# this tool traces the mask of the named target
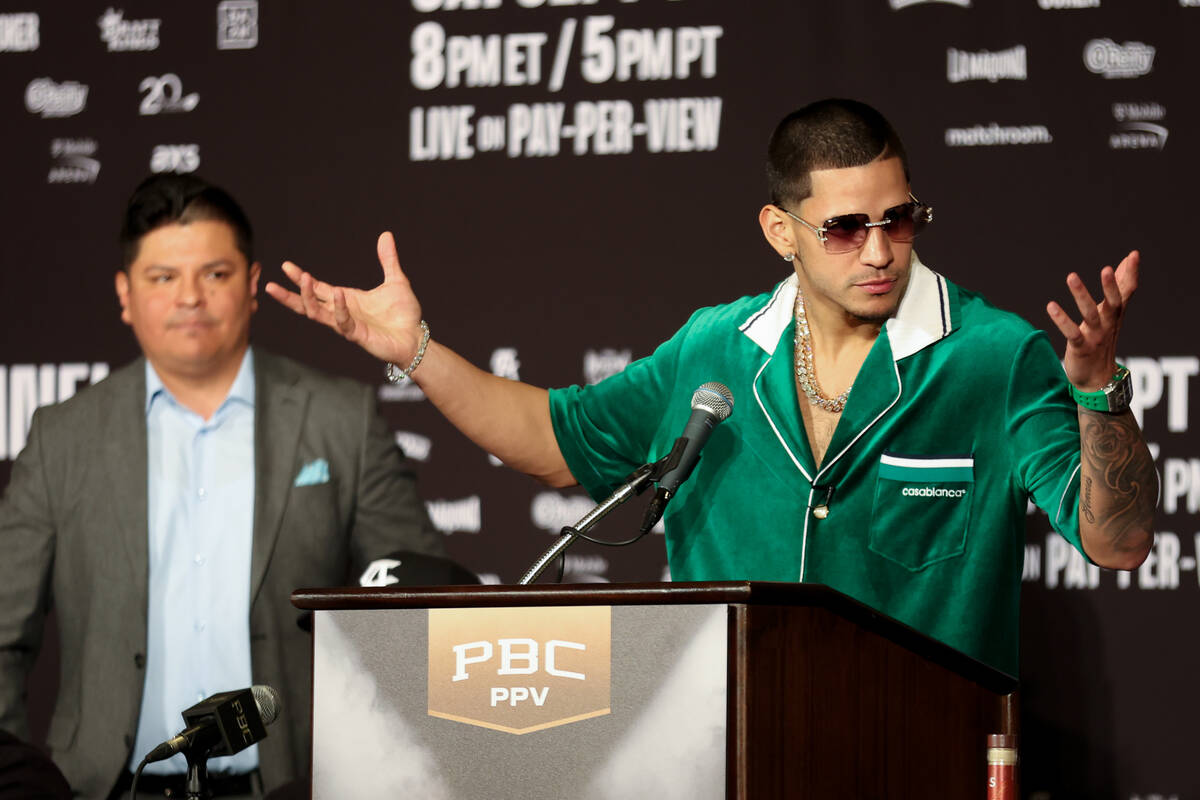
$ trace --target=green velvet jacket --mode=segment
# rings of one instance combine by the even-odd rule
[[[597,499],[608,495],[636,466],[665,456],[688,419],[692,392],[703,383],[717,380],[732,389],[736,405],[730,418],[716,427],[694,472],[672,500],[665,517],[670,571],[675,581],[728,580],[799,581],[826,584],[997,669],[1017,675],[1019,602],[1028,499],[1046,511],[1053,526],[1082,552],[1077,523],[1080,450],[1077,414],[1058,358],[1044,333],[925,267],[915,257],[910,282],[896,315],[885,324],[857,378],[822,464],[816,468],[800,415],[793,366],[795,275],[767,294],[697,311],[682,329],[650,355],[597,385],[552,390],[549,403],[557,440],[573,476]],[[812,510],[823,504],[829,512],[822,520]]]

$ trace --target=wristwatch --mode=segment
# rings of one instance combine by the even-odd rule
[[[1116,372],[1110,381],[1099,390],[1094,392],[1083,392],[1076,388],[1073,384],[1069,384],[1072,396],[1077,404],[1090,410],[1114,414],[1121,413],[1128,410],[1132,395],[1130,373],[1128,369],[1118,363]]]

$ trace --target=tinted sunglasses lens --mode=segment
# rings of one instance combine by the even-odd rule
[[[826,241],[825,246],[826,251],[832,254],[848,252],[862,246],[866,241],[868,229],[865,224],[870,220],[866,214],[848,214],[829,219],[824,224]]]
[[[906,243],[912,241],[917,231],[914,215],[915,207],[911,203],[887,210],[884,215],[884,220],[888,222],[885,229],[890,239],[895,242]]]

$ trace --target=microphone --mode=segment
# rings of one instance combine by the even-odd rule
[[[232,755],[266,737],[265,726],[274,722],[280,713],[281,701],[278,692],[268,685],[256,685],[249,688],[215,694],[182,712],[187,728],[156,747],[144,758],[144,764],[162,760],[181,752],[207,757]]]
[[[700,452],[716,424],[728,418],[732,412],[734,401],[732,393],[726,386],[718,382],[707,382],[696,389],[691,400],[692,412],[676,445],[686,440],[677,465],[662,475],[658,482],[658,488],[643,519],[642,532],[647,531],[655,525],[661,517],[666,506],[678,488],[690,475],[700,457]]]

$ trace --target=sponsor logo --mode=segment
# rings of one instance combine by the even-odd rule
[[[519,373],[520,363],[517,349],[512,347],[502,347],[494,350],[490,360],[491,372],[497,376],[514,380],[519,380]]]
[[[29,52],[37,50],[40,44],[39,17],[37,13],[13,13],[9,14],[0,14],[0,52]]]
[[[389,382],[382,385],[378,388],[377,396],[380,402],[416,402],[425,400],[426,398],[423,392],[417,384],[409,378],[406,378],[395,384]]]
[[[994,83],[1001,79],[1027,80],[1027,55],[1025,46],[1018,45],[1006,50],[993,52],[985,50],[970,52],[947,48],[947,77],[949,82],[954,83],[976,80],[985,80]]]
[[[536,494],[531,504],[531,519],[535,527],[557,534],[563,527],[572,526],[595,508],[594,502],[584,495],[564,495],[550,490]],[[661,534],[665,532],[664,522],[660,519],[650,532]]]
[[[990,146],[1044,144],[1050,143],[1054,140],[1047,127],[1042,125],[1001,126],[994,122],[987,125],[977,125],[967,128],[947,128],[945,134],[945,142],[948,147]]]
[[[577,607],[430,609],[428,620],[428,714],[435,717],[518,735],[610,714],[611,668],[611,609],[607,607]]]
[[[366,587],[381,587],[399,583],[399,578],[391,574],[390,570],[400,566],[402,562],[396,559],[385,558],[372,561],[360,577],[358,585]]]
[[[971,7],[971,0],[889,0],[889,4],[893,10],[900,10],[915,5],[935,2],[946,3],[966,8]]]
[[[156,115],[162,113],[170,113],[189,112],[195,108],[199,99],[198,93],[183,94],[181,79],[175,73],[167,73],[161,76],[149,76],[143,79],[139,85],[139,91],[146,93],[139,106],[139,115]]]
[[[38,407],[63,401],[75,395],[82,383],[95,384],[109,374],[109,365],[105,362],[86,363],[80,362],[61,363],[0,365],[0,460],[15,459],[24,447],[31,418]]]
[[[406,457],[419,462],[426,462],[429,458],[432,446],[432,440],[428,437],[415,433],[403,431],[397,431],[394,435],[395,441]]]
[[[472,496],[458,500],[434,500],[426,502],[426,507],[432,522],[439,531],[448,534],[456,532],[475,533],[481,531],[481,501],[479,496]]]
[[[583,495],[565,496],[556,492],[548,491],[536,494],[531,504],[531,520],[537,528],[557,533],[564,527],[572,525],[591,511],[595,504],[587,497]]]
[[[25,106],[30,113],[40,114],[44,118],[55,118],[73,116],[85,109],[89,86],[73,81],[58,83],[47,77],[33,79],[27,86],[25,93]]]
[[[217,49],[250,49],[256,47],[259,37],[259,9],[257,0],[222,0],[217,7]]]
[[[1121,124],[1118,131],[1110,135],[1109,140],[1110,149],[1118,150],[1151,149],[1163,150],[1168,136],[1168,130],[1163,126],[1147,122],[1127,122]]]
[[[1118,123],[1117,130],[1109,136],[1109,149],[1120,150],[1164,149],[1169,133],[1166,127],[1158,123],[1166,117],[1166,109],[1161,104],[1150,102],[1146,103],[1113,103],[1112,108],[1113,118]]]
[[[1135,78],[1149,74],[1152,70],[1156,49],[1141,42],[1129,42],[1119,45],[1110,39],[1093,39],[1086,44],[1083,53],[1083,60],[1087,69],[1094,74],[1101,74],[1107,79]]]
[[[199,168],[200,164],[199,144],[165,144],[155,146],[152,151],[150,163],[150,170],[155,173],[171,172],[178,173],[190,173]]]
[[[573,555],[569,554],[565,556],[564,572],[572,576],[572,582],[607,582],[602,576],[608,573],[610,565],[609,560],[599,555]]]
[[[949,498],[963,498],[967,493],[967,489],[950,489],[928,486],[917,488],[919,487],[905,487],[902,491],[902,495],[908,497]]]
[[[1151,102],[1147,103],[1112,103],[1112,111],[1114,119],[1120,122],[1130,120],[1144,121],[1165,119],[1166,113],[1165,107],[1157,103]]]
[[[95,157],[99,144],[93,139],[53,139],[50,146],[51,164],[47,179],[49,184],[72,183],[93,183],[97,180],[101,165]]]
[[[1069,9],[1098,8],[1101,4],[1101,0],[1038,0],[1038,7],[1044,10]]]
[[[621,372],[632,361],[632,353],[631,349],[618,350],[610,348],[599,350],[586,350],[584,357],[583,368],[585,379],[589,384],[597,383],[610,376]]]
[[[124,20],[124,10],[114,10],[110,6],[98,21],[101,40],[106,43],[109,52],[147,51],[158,49],[160,43],[159,38],[160,19]]]

